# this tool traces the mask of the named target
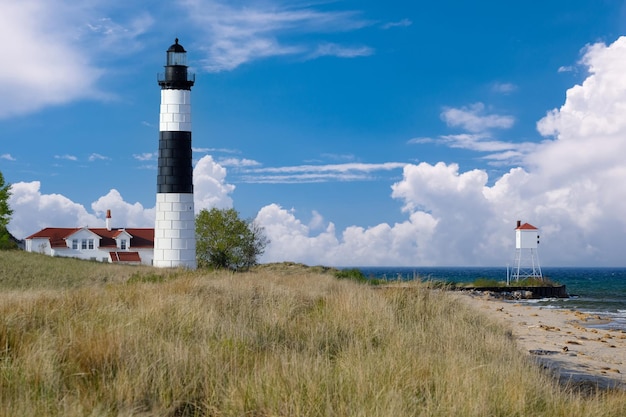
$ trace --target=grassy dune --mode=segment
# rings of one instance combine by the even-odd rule
[[[0,416],[447,416],[626,416],[626,393],[604,392],[583,395],[560,385],[534,365],[519,351],[506,329],[442,292],[417,283],[407,288],[376,288],[334,278],[323,270],[292,266],[267,267],[243,274],[171,271],[108,265],[15,252],[0,254]]]

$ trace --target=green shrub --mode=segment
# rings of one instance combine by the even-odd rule
[[[483,278],[478,278],[473,282],[473,286],[476,287],[502,287],[506,285],[504,282],[499,281],[491,279]]]
[[[336,278],[341,279],[347,279],[363,283],[367,283],[368,281],[367,277],[360,270],[356,268],[352,268],[350,269],[344,269],[336,272],[335,274]]]

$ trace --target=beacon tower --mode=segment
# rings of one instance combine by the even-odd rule
[[[516,255],[511,277],[516,281],[523,279],[530,278],[542,280],[543,279],[537,251],[540,237],[538,228],[528,223],[523,224],[518,219],[516,230]]]
[[[157,184],[156,213],[154,249],[154,267],[177,267],[196,268],[196,248],[191,135],[191,110],[190,93],[196,77],[192,74],[188,74],[186,62],[186,50],[176,41],[167,51],[165,72],[158,75],[158,83],[161,89],[160,124]]]

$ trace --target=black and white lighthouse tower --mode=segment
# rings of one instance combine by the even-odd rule
[[[188,74],[186,60],[186,50],[176,41],[167,51],[165,72],[157,77],[161,90],[160,121],[155,231],[154,250],[154,267],[179,267],[196,268],[196,249],[191,132],[191,108],[190,93],[196,77],[192,74]]]

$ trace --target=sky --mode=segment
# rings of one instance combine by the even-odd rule
[[[333,266],[503,266],[514,262],[516,221],[528,222],[540,229],[539,257],[543,266],[626,266],[626,36],[626,0],[589,0],[506,2],[363,0],[358,1],[196,0],[137,2],[109,0],[4,0],[0,17],[3,58],[0,67],[0,171],[12,186],[10,232],[21,239],[45,227],[103,227],[106,209],[112,209],[113,227],[154,227],[160,90],[156,80],[165,63],[165,52],[177,37],[187,51],[189,69],[196,77],[192,98],[195,209],[234,207],[242,217],[258,222],[270,240],[260,262],[288,261]]]

